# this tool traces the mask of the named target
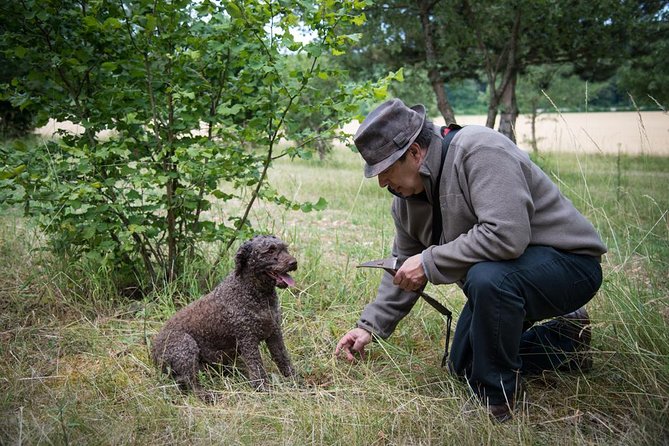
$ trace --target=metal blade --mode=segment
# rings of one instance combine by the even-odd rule
[[[370,261],[357,265],[358,268],[364,267],[373,268],[379,268],[384,269],[388,271],[396,271],[397,267],[397,257],[389,257],[391,258],[379,259]]]

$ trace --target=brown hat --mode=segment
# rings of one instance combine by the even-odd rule
[[[393,99],[383,103],[367,115],[354,136],[354,143],[365,161],[364,173],[367,178],[373,177],[385,170],[401,157],[415,140],[422,128],[425,117],[425,107],[419,104],[409,108],[400,99]]]

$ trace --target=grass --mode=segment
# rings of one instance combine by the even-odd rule
[[[315,201],[322,195],[330,206],[322,212],[295,213],[262,203],[251,215],[255,226],[286,239],[300,263],[296,287],[281,292],[286,342],[304,383],[298,387],[277,377],[271,393],[253,393],[240,376],[222,377],[213,372],[203,374],[205,385],[220,396],[216,405],[206,405],[192,396],[180,393],[169,379],[157,373],[149,360],[147,342],[169,315],[207,289],[192,275],[187,278],[186,294],[167,289],[138,303],[113,295],[108,272],[78,263],[64,265],[41,250],[41,236],[24,220],[7,212],[0,220],[0,362],[0,444],[195,444],[284,445],[499,444],[667,444],[669,440],[669,227],[669,159],[645,157],[610,157],[599,155],[543,155],[538,161],[596,226],[611,249],[604,262],[605,282],[589,309],[594,322],[593,351],[595,367],[589,374],[548,373],[528,381],[530,411],[503,425],[492,423],[471,397],[466,386],[439,368],[445,326],[438,313],[421,301],[387,342],[374,343],[366,360],[354,366],[331,357],[338,338],[354,324],[363,306],[373,298],[379,277],[374,271],[355,269],[357,262],[388,255],[394,229],[388,212],[390,197],[371,180],[362,180],[361,161],[346,149],[337,149],[327,161],[279,161],[270,173],[273,184],[289,198]],[[456,287],[430,287],[428,291],[458,314],[465,297]],[[220,277],[232,266],[230,258],[220,263]],[[265,355],[272,377],[278,373]],[[237,210],[217,209],[221,216]]]

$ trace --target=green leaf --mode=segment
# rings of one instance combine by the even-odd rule
[[[10,170],[3,170],[0,174],[0,179],[9,179],[17,177],[19,175],[26,170],[27,166],[24,164],[22,164]]]
[[[321,197],[319,197],[319,199],[314,205],[314,209],[318,211],[321,211],[327,208],[327,204],[328,204],[325,198]]]
[[[364,13],[361,14],[355,17],[351,20],[353,24],[354,24],[357,26],[362,26],[366,21],[366,17]]]
[[[83,18],[83,22],[85,26],[94,30],[99,29],[101,26],[100,22],[93,16],[86,16]]]
[[[114,17],[109,17],[111,18],[106,19],[104,23],[103,24],[103,28],[107,30],[112,29],[114,30],[122,28],[122,24],[119,19],[118,19]]]
[[[236,4],[232,2],[228,2],[226,5],[226,10],[231,17],[236,19],[240,19],[243,17],[242,13],[240,9]]]
[[[387,96],[387,86],[383,86],[379,87],[373,88],[373,92],[375,100],[380,101],[380,100],[384,100]]]
[[[101,68],[106,71],[113,71],[117,69],[118,65],[117,63],[113,62],[104,62],[101,64]]]
[[[14,48],[14,52],[15,56],[21,59],[23,59],[25,56],[27,52],[27,49],[21,46],[18,46]]]

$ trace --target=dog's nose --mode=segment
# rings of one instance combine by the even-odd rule
[[[297,260],[293,258],[291,262],[290,260],[289,267],[292,271],[293,270],[297,269],[297,264],[298,266]]]

